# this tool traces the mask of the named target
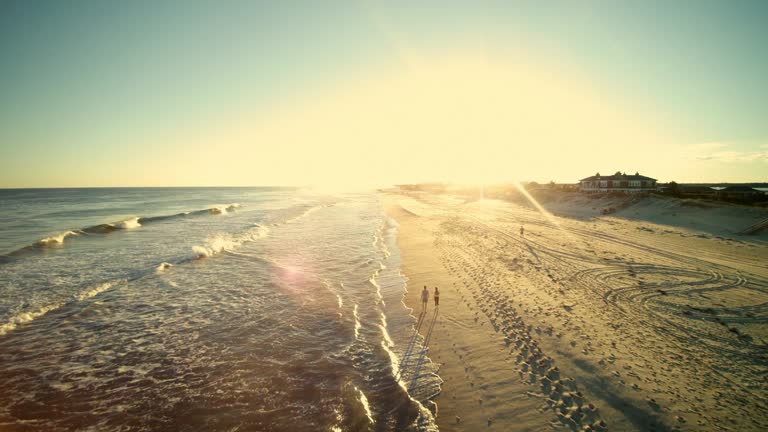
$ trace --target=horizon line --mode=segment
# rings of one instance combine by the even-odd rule
[[[317,188],[321,190],[322,186],[310,185],[207,185],[203,186],[199,185],[185,185],[181,186],[175,185],[141,186],[134,186],[30,186],[12,187],[0,186],[0,190],[33,190],[56,189],[129,189],[154,188],[158,189],[163,188],[169,189],[176,188],[180,189],[187,188],[296,188]],[[488,185],[502,185],[512,183],[514,181],[502,182],[455,182],[433,181],[422,181],[420,182],[400,182],[387,185],[370,186],[369,189],[378,189],[388,187],[397,187],[403,185],[421,185],[434,184],[457,185],[473,185],[477,184]],[[755,181],[675,181],[679,184],[768,184],[768,180],[757,180]],[[551,183],[532,180],[525,180],[520,183],[536,183],[543,186]],[[579,182],[553,182],[557,185],[568,184],[578,184]],[[660,183],[669,183],[675,180],[671,180],[666,182],[657,182]]]

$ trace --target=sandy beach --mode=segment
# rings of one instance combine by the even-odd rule
[[[693,230],[654,223],[650,216],[638,221],[616,217],[572,218],[555,216],[528,206],[491,200],[469,202],[447,195],[394,192],[383,194],[388,215],[397,221],[403,273],[408,279],[407,304],[418,311],[421,286],[440,287],[442,301],[437,311],[430,299],[426,321],[419,327],[444,384],[436,399],[438,424],[442,431],[504,430],[519,431],[564,430],[661,431],[674,430],[765,430],[768,426],[768,248],[764,243],[732,237],[707,235]]]

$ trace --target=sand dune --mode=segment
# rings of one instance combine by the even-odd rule
[[[749,226],[768,218],[768,209],[699,199],[682,199],[657,195],[641,197],[637,196],[623,196],[587,195],[578,193],[539,189],[530,193],[551,212],[562,216],[589,219],[602,216],[604,211],[612,211],[611,216],[623,219],[647,222],[652,225],[661,225],[664,231],[684,236],[693,235],[724,238],[743,239],[753,242],[768,244],[768,230],[764,230],[756,235],[742,237],[737,234]],[[522,201],[518,204],[529,205],[528,201]]]
[[[403,270],[412,288],[441,286],[441,309],[430,339],[430,357],[441,365],[440,374],[445,381],[442,393],[436,398],[440,430],[735,430],[766,430],[768,424],[768,248],[762,244],[722,238],[658,224],[612,217],[589,220],[547,217],[528,207],[496,201],[465,202],[440,195],[413,194],[388,194],[387,212],[398,221]],[[419,289],[410,288],[407,300],[416,306]],[[520,224],[526,227],[524,238],[519,233]]]

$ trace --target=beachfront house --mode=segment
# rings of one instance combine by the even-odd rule
[[[633,175],[628,175],[617,171],[614,175],[602,176],[598,172],[596,175],[585,178],[579,181],[579,191],[587,193],[595,193],[618,192],[630,193],[649,192],[656,190],[656,179],[641,175],[637,172]]]

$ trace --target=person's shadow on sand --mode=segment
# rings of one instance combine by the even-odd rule
[[[414,370],[412,375],[411,382],[408,386],[408,392],[411,393],[418,387],[420,375],[420,371],[425,362],[426,357],[431,339],[439,312],[438,308],[436,307],[429,323],[427,331],[424,337],[423,346],[414,366]]]

